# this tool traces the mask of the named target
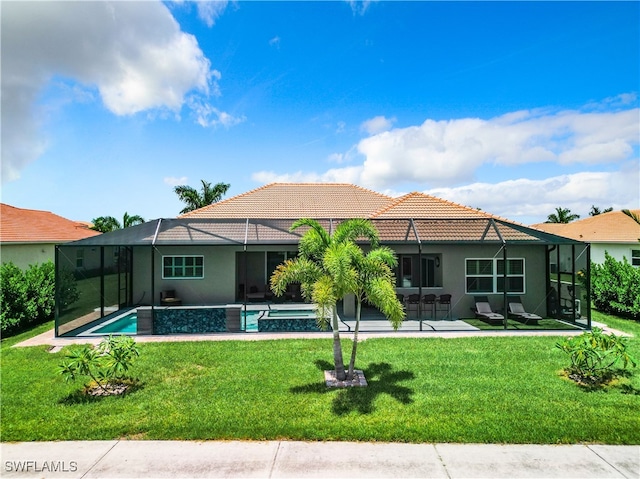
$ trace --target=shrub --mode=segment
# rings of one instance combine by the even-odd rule
[[[59,372],[66,381],[74,381],[79,376],[88,376],[93,382],[95,387],[87,386],[86,392],[92,395],[96,394],[101,395],[120,394],[127,389],[119,386],[132,379],[128,375],[134,359],[140,355],[133,337],[122,335],[120,336],[110,336],[102,340],[96,348],[86,345],[80,348],[74,348],[66,355],[65,359],[59,366]]]
[[[595,308],[602,312],[632,319],[640,320],[640,269],[633,266],[624,257],[622,262],[615,259],[605,252],[605,260],[603,264],[591,264],[591,299]]]
[[[19,325],[23,323],[25,316],[25,305],[27,302],[27,287],[23,271],[12,263],[3,263],[0,268],[0,321],[1,331],[3,335],[14,330],[18,329]]]
[[[53,319],[55,304],[55,266],[51,261],[36,265],[31,265],[25,272],[12,263],[3,263],[0,269],[0,319],[1,331],[3,335],[12,334],[30,326]],[[77,294],[77,289],[74,282],[70,287]]]
[[[600,328],[593,328],[592,332],[586,332],[578,336],[567,338],[555,345],[570,356],[571,364],[566,370],[572,378],[579,382],[596,383],[602,383],[615,376],[617,364],[622,364],[623,369],[629,365],[636,366],[636,360],[627,353],[627,343],[626,338],[618,336],[612,333],[606,336]]]

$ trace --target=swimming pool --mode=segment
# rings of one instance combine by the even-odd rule
[[[258,318],[264,314],[264,311],[260,310],[254,311],[246,311],[242,313],[243,322],[244,330],[248,332],[258,332]]]
[[[133,311],[123,316],[116,317],[90,329],[83,333],[82,335],[97,335],[120,334],[135,335],[137,332],[137,312]]]

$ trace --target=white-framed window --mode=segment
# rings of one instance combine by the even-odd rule
[[[504,260],[500,258],[469,258],[465,260],[466,294],[475,294],[484,293],[488,294],[504,292]],[[507,261],[507,289],[509,293],[514,293],[525,294],[525,262],[524,258],[509,258]]]
[[[640,249],[632,249],[631,252],[631,264],[634,266],[640,266]]]
[[[201,255],[173,255],[171,256],[162,256],[162,262],[163,266],[162,273],[162,279],[204,279],[204,257]]]

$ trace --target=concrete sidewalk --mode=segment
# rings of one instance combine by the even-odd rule
[[[267,442],[221,441],[201,442],[175,441],[93,441],[1,443],[2,467],[0,474],[3,478],[203,478],[337,478],[345,477],[408,478],[640,478],[640,446],[576,445],[503,445],[425,444],[272,441]]]

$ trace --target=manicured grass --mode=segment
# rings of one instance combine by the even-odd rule
[[[417,339],[391,338],[370,339],[360,344],[358,366],[364,370],[370,387],[331,391],[324,386],[322,370],[331,368],[331,342],[327,339],[303,340],[196,342],[139,344],[141,354],[136,369],[143,387],[124,397],[82,401],[76,393],[81,384],[66,384],[55,371],[65,352],[49,354],[45,347],[23,348],[7,347],[23,336],[2,342],[2,365],[1,440],[12,441],[134,438],[139,439],[265,439],[502,443],[575,443],[640,444],[640,370],[611,389],[588,393],[559,374],[568,361],[554,345],[560,337],[484,337],[448,339],[426,337]],[[632,353],[640,359],[640,325],[595,313],[593,320],[612,323],[613,327],[636,334],[630,341]],[[345,353],[351,343],[344,341]]]

